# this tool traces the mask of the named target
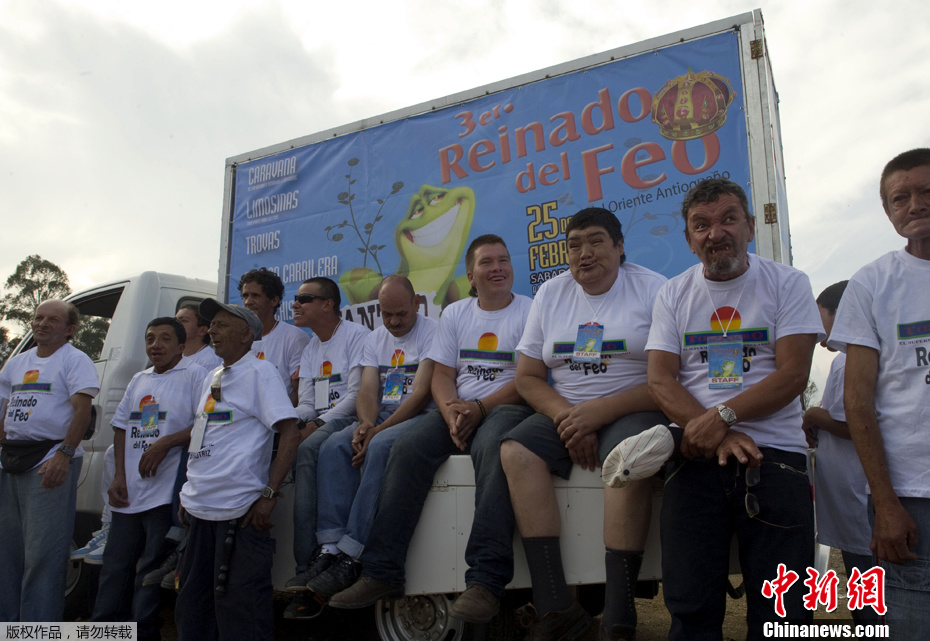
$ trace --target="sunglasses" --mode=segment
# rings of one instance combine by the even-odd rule
[[[324,297],[316,295],[310,294],[298,294],[294,296],[294,301],[298,303],[303,304],[312,303],[315,299],[324,300]]]
[[[211,383],[210,394],[215,402],[220,402],[222,399],[222,395],[221,384],[222,376],[228,368],[224,366],[223,368],[217,371]]]

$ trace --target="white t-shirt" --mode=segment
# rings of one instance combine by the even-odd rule
[[[113,427],[126,432],[124,458],[129,507],[111,507],[114,512],[138,513],[163,505],[170,504],[180,461],[184,448],[176,447],[171,449],[158,467],[154,477],[141,478],[138,467],[143,453],[150,445],[163,436],[171,435],[189,428],[200,408],[200,392],[208,373],[189,358],[182,358],[175,367],[161,374],[156,374],[153,367],[138,373],[132,378],[111,422]],[[157,423],[152,424],[155,408],[157,408]],[[148,424],[143,426],[143,417]]]
[[[67,435],[74,413],[70,400],[75,393],[84,392],[94,398],[99,390],[99,383],[95,366],[89,357],[70,343],[66,343],[45,359],[37,355],[37,348],[32,348],[8,361],[0,374],[0,399],[8,399],[4,427],[7,440],[62,440]],[[52,457],[57,449],[55,445],[39,464]],[[82,456],[83,449],[78,445],[74,457]]]
[[[653,305],[658,291],[667,280],[664,276],[635,264],[626,263],[620,267],[617,278],[609,291],[597,296],[587,295],[569,272],[565,272],[545,283],[539,290],[533,302],[522,338],[517,348],[520,353],[543,361],[550,370],[554,390],[573,405],[589,399],[617,394],[646,382],[647,357],[645,348],[651,322]],[[572,357],[580,326],[593,321],[603,326],[600,363],[572,363]]]
[[[228,520],[242,516],[259,497],[263,488],[268,484],[273,445],[274,424],[297,416],[273,365],[256,359],[244,357],[223,371],[221,382],[221,401],[215,402],[211,395],[212,375],[204,379],[199,396],[198,408],[207,414],[208,420],[200,450],[188,454],[187,481],[181,489],[181,505],[196,518],[213,521]]]
[[[818,444],[816,456],[816,480],[815,489],[818,532],[818,539],[820,543],[858,554],[870,555],[871,528],[868,521],[865,475],[852,441],[834,435],[822,429],[818,432]],[[826,383],[821,405],[834,420],[845,422],[843,388],[846,357],[841,352],[833,360]]]
[[[195,363],[201,367],[207,372],[211,371],[217,367],[222,366],[223,362],[221,358],[215,354],[214,349],[209,345],[204,345],[202,349],[192,355],[183,357]]]
[[[887,254],[860,269],[850,280],[838,308],[829,344],[843,352],[850,343],[876,349],[880,355],[875,397],[875,410],[882,436],[891,481],[898,496],[930,498],[930,261],[919,259],[901,249]]]
[[[298,414],[305,422],[319,416],[326,421],[355,415],[355,403],[361,378],[362,363],[365,341],[372,331],[357,323],[340,321],[330,339],[324,343],[315,335],[304,350],[300,362],[300,376]],[[315,407],[315,383],[328,379],[329,399],[325,407]]]
[[[419,363],[426,358],[439,324],[433,319],[418,314],[414,325],[406,335],[399,338],[395,337],[382,325],[369,334],[365,341],[361,366],[378,368],[380,379],[379,398],[383,398],[384,387],[388,371],[398,367],[404,371],[403,393],[400,401],[396,403],[380,403],[381,412],[393,412],[411,394],[414,379]],[[435,403],[431,401],[425,409],[435,409]]]
[[[728,281],[710,281],[703,276],[703,264],[698,264],[668,282],[659,292],[653,314],[653,322],[646,349],[674,353],[680,356],[679,382],[707,409],[727,401],[775,371],[775,343],[782,336],[802,334],[815,335],[819,341],[824,337],[823,327],[807,275],[795,268],[749,254],[750,267],[743,275]],[[802,427],[801,403],[793,401],[769,416],[735,423],[732,429],[746,433],[761,447],[770,447],[806,454],[807,446]],[[721,336],[725,328],[729,338],[742,336],[742,389],[711,389],[707,349],[708,336]]]
[[[259,341],[253,341],[251,351],[258,359],[270,361],[277,369],[285,385],[286,390],[289,395],[292,390],[291,376],[297,371],[300,364],[302,352],[311,339],[304,330],[279,320],[273,329]]]
[[[457,374],[456,383],[458,397],[465,399],[479,398],[493,393],[515,378],[517,357],[516,348],[522,335],[532,302],[529,297],[514,294],[514,298],[507,307],[492,312],[480,309],[476,296],[452,303],[443,311],[429,356],[431,360],[455,369]]]

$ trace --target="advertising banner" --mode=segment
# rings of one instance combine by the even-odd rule
[[[236,302],[239,275],[262,265],[277,272],[285,283],[289,300],[307,277],[326,276],[339,283],[347,319],[378,325],[374,290],[384,275],[406,274],[427,301],[423,311],[432,316],[449,303],[467,296],[465,249],[474,238],[489,233],[500,235],[510,248],[515,274],[514,291],[531,296],[543,282],[568,269],[564,230],[571,216],[587,206],[605,207],[616,214],[623,227],[627,259],[672,277],[697,261],[686,245],[680,208],[683,195],[696,180],[721,175],[743,185],[752,200],[738,33],[730,31],[511,88],[462,103],[240,164],[236,167],[230,259],[230,301]],[[290,320],[289,305],[282,305],[282,319]]]

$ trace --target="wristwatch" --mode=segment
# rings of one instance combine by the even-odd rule
[[[280,497],[281,493],[276,491],[270,487],[266,485],[261,492],[262,498],[270,499]]]
[[[57,450],[65,455],[70,458],[75,455],[75,448],[72,446],[64,444],[61,444]]]
[[[725,405],[719,403],[716,408],[722,419],[727,425],[728,427],[731,426],[737,422],[737,417],[735,413],[732,409]]]

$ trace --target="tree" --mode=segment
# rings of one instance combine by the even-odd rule
[[[818,391],[818,385],[811,379],[809,379],[808,384],[803,393],[801,399],[802,403],[802,407],[804,411],[812,407],[814,399]]]
[[[35,310],[41,302],[51,299],[61,299],[71,293],[67,275],[60,267],[38,255],[31,255],[18,264],[14,272],[6,281],[5,286],[8,291],[0,301],[0,318],[10,322],[22,329],[23,334],[30,329]]]
[[[0,327],[0,368],[4,364],[6,360],[15,348],[19,341],[19,338],[10,338],[7,328]]]

